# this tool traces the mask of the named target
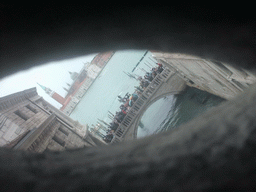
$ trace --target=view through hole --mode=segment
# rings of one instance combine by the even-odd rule
[[[166,53],[147,50],[128,50],[124,51],[111,51],[53,63],[18,73],[13,76],[1,79],[0,118],[0,146],[5,147],[36,152],[42,152],[46,150],[58,151],[80,147],[91,147],[130,140],[174,129],[201,114],[225,101],[233,98],[256,81],[255,75],[243,69],[237,69],[225,63],[177,53]]]

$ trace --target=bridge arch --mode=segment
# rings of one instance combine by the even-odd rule
[[[137,138],[137,133],[139,125],[140,122],[143,116],[147,110],[152,104],[161,99],[165,97],[165,96],[174,95],[182,94],[184,91],[184,90],[182,91],[173,91],[166,93],[165,93],[154,98],[149,102],[145,105],[145,107],[137,117],[134,123],[134,138]]]
[[[142,116],[149,106],[159,99],[167,95],[174,94],[178,94],[182,92],[187,86],[186,81],[179,76],[176,71],[173,71],[166,67],[161,74],[157,75],[153,80],[143,92],[142,94],[136,101],[115,132],[115,135],[112,141],[114,143],[123,141],[130,140],[137,138],[137,132],[138,124]]]

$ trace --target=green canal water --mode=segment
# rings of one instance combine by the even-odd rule
[[[192,87],[188,87],[182,94],[174,95],[170,95],[160,99],[151,105],[143,115],[141,119],[141,123],[138,129],[137,136],[138,138],[147,136],[148,135],[154,134],[165,131],[174,129],[180,125],[189,121],[213,107],[218,105],[225,100],[219,97]]]

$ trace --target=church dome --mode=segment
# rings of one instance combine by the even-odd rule
[[[71,79],[74,80],[78,77],[78,73],[76,72],[69,72],[70,74]]]

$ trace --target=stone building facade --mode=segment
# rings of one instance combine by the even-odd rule
[[[87,129],[87,127],[80,124],[69,117],[50,104],[37,94],[36,88],[32,88],[1,98],[0,99],[0,146],[9,148],[25,150],[33,152],[42,152],[46,150],[61,151],[66,149],[88,147],[105,144],[91,135]]]
[[[179,76],[186,81],[188,86],[195,87],[202,90],[226,99],[229,100],[240,94],[249,87],[256,82],[256,78],[255,74],[247,70],[231,66],[229,64],[214,60],[207,60],[202,58],[184,54],[170,53],[151,51],[153,57],[159,62],[163,64],[173,70],[178,72]]]

